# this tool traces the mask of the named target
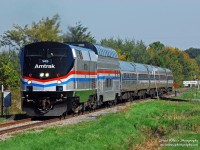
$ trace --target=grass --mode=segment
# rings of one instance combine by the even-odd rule
[[[5,118],[0,117],[0,122],[6,121],[5,120]]]
[[[199,142],[200,140],[200,134],[196,134],[192,132],[185,132],[184,134],[184,132],[180,134],[179,133],[175,133],[171,135],[168,139],[170,141],[168,146],[164,146],[163,149],[164,150],[189,150],[187,149],[195,150],[199,150],[200,148]]]
[[[200,99],[200,90],[198,89],[193,89],[192,91],[183,93],[183,94],[177,96],[177,98],[189,100],[196,99]]]
[[[5,141],[0,141],[0,147],[9,150],[19,150],[23,149],[30,150],[34,149],[45,150],[54,149],[63,150],[67,149],[72,150],[78,149],[85,150],[91,150],[95,149],[102,150],[109,149],[107,150],[124,149],[140,149],[145,146],[146,147],[150,147],[150,149],[154,149],[159,146],[159,139],[164,138],[168,139],[171,138],[182,138],[186,140],[190,138],[196,138],[200,143],[200,128],[199,124],[200,120],[200,103],[191,103],[187,102],[181,103],[161,101],[157,101],[136,104],[131,106],[122,112],[99,117],[99,119],[92,121],[88,121],[73,125],[62,127],[57,127],[46,129],[41,132],[34,132],[34,131],[23,133],[15,137],[9,139]],[[162,147],[165,149],[169,147]],[[192,135],[189,138],[188,135]]]

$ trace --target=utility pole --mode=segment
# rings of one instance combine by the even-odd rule
[[[1,85],[1,115],[3,118],[3,110],[4,108],[3,103],[4,105],[3,99],[4,101],[3,92],[3,85]]]

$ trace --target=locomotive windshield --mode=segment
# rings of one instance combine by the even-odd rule
[[[71,50],[68,46],[64,45],[49,45],[45,43],[47,45],[42,45],[38,44],[37,46],[33,45],[31,45],[27,47],[25,47],[24,52],[23,74],[25,76],[35,78],[46,79],[55,78],[59,76],[63,76],[67,74],[69,72],[73,65],[73,59]],[[49,75],[48,77],[42,78],[40,77],[40,73],[48,73]],[[53,43],[48,43],[51,44]]]
[[[48,49],[46,50],[42,49],[44,50],[38,49],[29,49],[26,51],[26,55],[24,56],[29,57],[45,57],[49,58],[56,57],[67,57],[67,49],[58,49],[54,48],[56,49]]]
[[[27,51],[26,49],[26,53],[25,56],[28,57],[44,57],[45,55],[44,50],[38,49],[28,49]]]
[[[63,49],[60,50],[56,49],[51,49],[49,50],[48,48],[47,52],[47,56],[48,58],[55,57],[67,57],[67,51]]]

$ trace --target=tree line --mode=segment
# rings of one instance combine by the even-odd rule
[[[60,26],[61,22],[58,14],[49,19],[49,17],[43,18],[39,22],[34,22],[30,25],[21,26],[17,25],[13,25],[13,28],[4,32],[3,35],[0,35],[0,45],[1,49],[5,49],[0,53],[0,84],[2,84],[7,88],[15,87],[19,87],[20,83],[19,66],[18,52],[24,45],[35,42],[44,41],[71,42],[89,42],[96,43],[97,41],[87,27],[83,26],[81,22],[77,22],[75,26],[68,26],[65,33],[62,31]],[[111,37],[102,39],[99,44],[111,47],[117,51],[120,60],[130,61],[139,63],[150,64],[162,67],[171,69],[173,73],[175,82],[182,86],[182,80],[193,80],[200,77],[199,66],[196,59],[192,58],[184,51],[182,51],[177,48],[166,46],[158,41],[152,43],[147,45],[142,41],[137,41],[134,39],[120,39],[122,38],[115,39]]]
[[[184,51],[191,57],[189,58],[195,59],[199,66],[200,66],[200,48],[190,48]]]

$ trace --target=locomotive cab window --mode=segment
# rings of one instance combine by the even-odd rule
[[[45,50],[43,49],[29,49],[25,51],[25,57],[44,57],[45,55]]]
[[[28,49],[27,51],[26,49],[25,56],[26,57],[45,57],[49,58],[56,57],[67,57],[67,49],[46,49],[48,50],[42,49]]]
[[[65,49],[48,49],[47,52],[47,58],[56,57],[67,57],[67,50]]]

